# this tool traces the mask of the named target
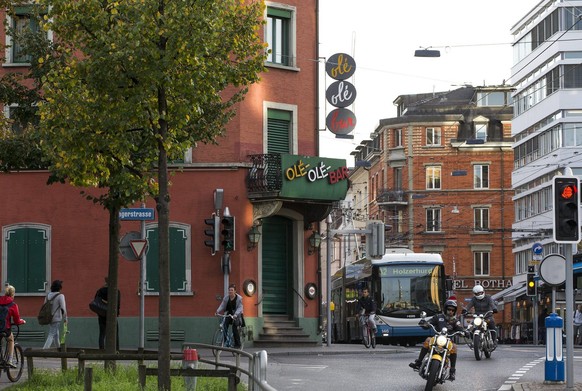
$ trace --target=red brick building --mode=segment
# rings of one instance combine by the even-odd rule
[[[472,288],[477,284],[483,285],[487,294],[494,294],[511,285],[511,278],[514,273],[511,242],[511,224],[514,212],[512,202],[511,175],[513,160],[511,133],[512,108],[510,104],[510,88],[505,86],[495,87],[466,87],[448,92],[399,96],[395,101],[399,116],[381,120],[372,140],[366,141],[368,148],[361,148],[352,153],[356,160],[369,160],[372,165],[369,172],[370,218],[382,220],[393,228],[386,235],[386,246],[404,246],[419,252],[441,253],[448,273],[453,277],[455,293],[460,304],[472,296]],[[510,322],[512,314],[503,312],[504,321]]]
[[[312,223],[322,220],[330,212],[332,202],[344,198],[348,181],[330,181],[329,172],[345,169],[345,160],[318,158],[317,78],[318,74],[317,0],[290,0],[276,3],[267,2],[265,13],[265,39],[271,48],[279,37],[285,45],[270,55],[266,63],[267,71],[238,106],[236,117],[229,123],[225,137],[218,139],[219,145],[197,145],[182,163],[172,165],[170,217],[171,297],[171,341],[177,347],[183,341],[209,342],[217,324],[213,315],[225,290],[225,282],[235,283],[244,297],[245,315],[251,341],[269,343],[267,333],[263,328],[266,318],[277,316],[291,320],[304,331],[300,342],[317,343],[320,330],[320,299],[306,296],[305,287],[310,284],[320,285],[318,253],[308,250]],[[22,316],[28,321],[20,338],[26,346],[43,343],[47,329],[36,325],[36,314],[52,280],[62,279],[69,315],[69,345],[97,346],[98,322],[87,306],[108,274],[108,212],[81,197],[80,191],[98,192],[94,189],[81,189],[59,184],[47,186],[48,171],[13,171],[0,175],[0,209],[2,281],[15,285]],[[138,347],[138,324],[140,313],[138,288],[140,276],[139,262],[120,260],[119,285],[121,293],[120,334],[122,347]],[[221,265],[222,249],[213,256],[205,243],[205,220],[217,211],[223,216],[226,206],[236,219],[236,249],[231,254],[231,272],[226,280]],[[157,346],[158,287],[156,254],[148,250],[146,271],[145,324],[145,347]],[[1,71],[26,70],[28,64],[10,55]],[[156,219],[145,223],[150,250],[157,246]],[[121,233],[140,230],[140,221],[123,221]],[[249,242],[248,234],[257,230],[262,234],[256,246]],[[217,207],[214,196],[216,189],[222,189],[222,202]],[[243,293],[244,283],[254,283],[255,291]],[[154,200],[146,200],[146,207],[155,208]],[[20,18],[28,17],[24,6]],[[317,178],[310,176],[317,169]]]

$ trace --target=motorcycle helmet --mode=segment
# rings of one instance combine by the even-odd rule
[[[473,289],[474,296],[479,300],[482,300],[485,296],[484,288],[480,285],[475,285],[475,287]]]
[[[450,300],[450,299],[445,302],[444,306],[444,310],[445,316],[447,320],[451,320],[456,317],[457,307],[457,302],[454,300]],[[454,311],[455,312],[451,313],[447,310],[451,307]]]

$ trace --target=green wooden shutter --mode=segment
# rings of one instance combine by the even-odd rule
[[[158,256],[159,251],[158,238],[158,228],[156,227],[154,228],[148,228],[146,231],[146,237],[148,241],[148,245],[146,263],[146,292],[159,292]]]
[[[170,227],[170,292],[183,292],[187,289],[185,272],[186,268],[186,246],[187,234],[185,230],[181,228]]]
[[[268,153],[290,153],[291,123],[292,125],[292,113],[288,111],[269,109],[268,112],[268,128],[267,145]]]
[[[47,235],[45,230],[36,228],[18,228],[8,232],[8,237],[6,242],[7,248],[7,276],[5,276],[5,280],[15,287],[18,292],[35,293],[44,291],[47,278],[46,274],[47,252]]]
[[[186,282],[186,250],[187,233],[183,228],[170,227],[169,233],[170,247],[170,292],[183,292],[187,289]],[[159,268],[159,254],[158,227],[146,229],[146,237],[148,241],[148,248],[146,264],[146,279],[148,292],[159,292],[160,283],[158,270]]]

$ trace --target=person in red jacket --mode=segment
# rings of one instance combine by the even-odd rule
[[[9,358],[8,362],[10,366],[15,367],[17,366],[13,363],[14,337],[11,331],[12,325],[19,325],[27,323],[25,320],[20,318],[19,310],[18,306],[14,301],[15,292],[15,288],[10,285],[5,285],[5,295],[0,297],[0,305],[8,306],[8,315],[6,318],[6,337],[8,342]]]

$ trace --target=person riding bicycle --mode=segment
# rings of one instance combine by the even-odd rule
[[[429,323],[433,325],[439,331],[446,327],[449,333],[455,331],[463,331],[467,335],[470,333],[464,329],[456,316],[457,308],[457,301],[448,299],[444,304],[443,313],[438,313],[433,316],[427,321],[423,319],[419,322],[420,326],[426,329],[430,328]],[[408,365],[415,370],[419,370],[422,362],[429,350],[429,345],[431,337],[427,337],[425,341],[417,359]],[[454,342],[452,348],[449,353],[450,365],[449,380],[454,381],[456,372],[457,348],[456,344]]]
[[[362,291],[362,297],[358,299],[357,306],[357,312],[360,318],[360,323],[362,326],[362,334],[365,330],[363,326],[367,320],[368,325],[375,335],[377,330],[374,318],[377,308],[376,302],[373,298],[369,296],[369,289],[365,286]]]
[[[465,315],[474,307],[474,314],[484,314],[491,310],[493,314],[488,315],[485,319],[487,323],[490,330],[494,330],[497,334],[495,322],[493,316],[494,313],[498,313],[497,305],[491,296],[485,294],[484,289],[481,285],[476,285],[473,289],[474,297],[472,297],[467,306],[462,312],[463,315]],[[497,344],[497,338],[496,335],[493,339],[496,346]]]
[[[14,361],[13,363],[14,340],[14,336],[11,331],[12,325],[21,325],[26,323],[25,320],[20,318],[19,310],[18,306],[14,301],[15,292],[15,288],[10,285],[6,285],[5,290],[5,295],[0,297],[0,306],[8,306],[8,314],[6,318],[6,329],[4,333],[6,337],[8,344],[8,363],[11,367],[16,368]]]
[[[240,349],[242,345],[241,344],[239,329],[241,325],[240,322],[243,310],[242,296],[236,293],[236,284],[230,284],[228,290],[228,296],[224,297],[220,305],[216,311],[217,314],[233,315],[233,318],[229,317],[225,317],[224,332],[228,332],[229,325],[233,324],[232,330],[234,339],[235,349]]]

